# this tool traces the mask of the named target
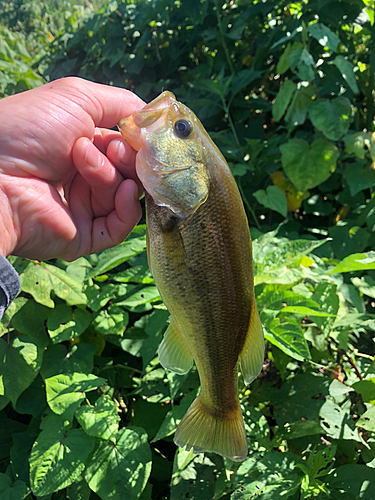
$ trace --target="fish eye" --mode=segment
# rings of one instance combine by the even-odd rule
[[[185,119],[180,119],[175,122],[174,127],[175,132],[177,136],[181,138],[185,138],[189,136],[193,131],[193,125],[189,120]]]

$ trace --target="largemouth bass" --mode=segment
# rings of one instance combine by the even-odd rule
[[[145,189],[147,220],[147,245],[149,265],[162,299],[170,313],[170,322],[158,351],[160,363],[166,368],[180,374],[188,373],[194,360],[200,377],[201,391],[180,423],[175,434],[175,444],[197,452],[215,452],[234,461],[244,461],[248,452],[245,430],[238,397],[238,361],[246,384],[251,383],[261,371],[264,355],[264,342],[262,329],[254,297],[251,242],[247,219],[236,183],[224,158],[192,111],[177,100],[171,92],[163,92],[158,98],[119,123],[119,128],[126,141],[137,150],[136,167],[137,173]]]

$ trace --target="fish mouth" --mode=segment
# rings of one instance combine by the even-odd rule
[[[141,130],[147,127],[149,132],[156,132],[166,127],[167,127],[168,115],[171,105],[178,105],[173,92],[165,91],[158,97],[152,101],[140,110],[133,112],[133,114],[128,117],[121,120],[118,124],[118,128],[125,139],[135,150],[139,151],[141,144]],[[161,124],[160,122],[166,122]]]

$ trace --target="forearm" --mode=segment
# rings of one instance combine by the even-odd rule
[[[0,255],[0,319],[4,313],[11,303],[15,298],[19,292],[20,288],[20,282],[19,277],[17,273],[14,268],[10,265],[6,258]]]

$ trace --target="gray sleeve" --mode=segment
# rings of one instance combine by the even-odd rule
[[[20,280],[18,275],[16,271],[10,264],[4,256],[0,255],[0,319],[13,300],[14,300],[20,290]]]

